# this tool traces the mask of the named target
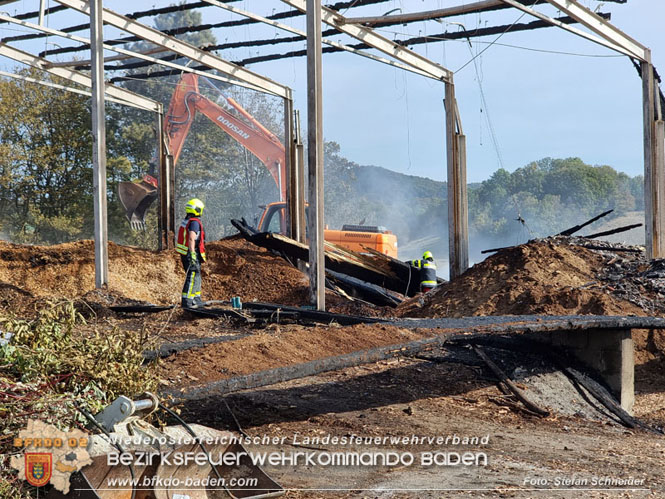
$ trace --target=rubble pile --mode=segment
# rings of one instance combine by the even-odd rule
[[[599,287],[603,287],[618,297],[625,299],[641,307],[649,315],[662,315],[665,311],[665,260],[661,259],[648,262],[642,256],[635,258],[617,256],[609,262],[607,266],[599,271]]]
[[[657,280],[646,276],[648,265],[639,249],[580,238],[555,237],[528,242],[524,245],[503,249],[470,269],[457,279],[441,286],[426,296],[409,300],[398,307],[398,314],[407,317],[458,317],[480,315],[519,315],[534,314],[557,315],[650,315],[656,311],[655,304],[659,297],[651,288]],[[589,249],[590,244],[603,249]],[[650,275],[655,276],[658,271],[654,269]]]

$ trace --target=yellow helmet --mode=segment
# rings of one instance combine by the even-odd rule
[[[188,201],[185,207],[186,213],[195,215],[196,216],[201,216],[204,208],[204,203],[197,198],[193,198]]]
[[[422,259],[425,260],[433,260],[433,256],[431,252],[429,251],[425,251],[423,254]]]

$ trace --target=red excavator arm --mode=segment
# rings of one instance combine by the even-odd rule
[[[231,98],[224,97],[227,104],[238,112],[247,122],[241,119],[211,100],[202,95],[199,91],[197,75],[186,73],[180,80],[172,97],[164,122],[164,130],[167,135],[168,147],[176,165],[197,111],[202,113],[239,143],[248,149],[267,167],[278,187],[281,201],[286,199],[285,149],[281,141]],[[119,197],[126,210],[126,215],[133,227],[144,226],[145,212],[157,195],[157,183],[153,177],[147,176],[139,181],[119,183]]]

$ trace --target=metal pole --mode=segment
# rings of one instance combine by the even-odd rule
[[[662,258],[665,254],[665,213],[663,212],[665,200],[665,166],[661,160],[663,146],[657,136],[656,115],[654,74],[651,62],[650,51],[648,51],[648,60],[641,63],[641,68],[643,87],[643,115],[644,137],[644,170],[645,234],[645,242],[648,259]]]
[[[454,84],[451,82],[445,82],[446,141],[447,147],[447,185],[448,207],[449,253],[449,276],[451,280],[460,275],[468,268],[468,219],[466,173],[465,137],[461,133],[461,128],[458,122],[458,115],[455,97]]]
[[[295,216],[297,228],[297,236],[295,239],[302,243],[306,243],[307,238],[306,233],[305,202],[305,190],[304,167],[305,163],[304,150],[304,146],[302,140],[300,112],[296,110],[295,113],[295,167],[294,171],[296,175],[296,189],[294,190],[296,211]]]
[[[160,202],[159,219],[159,249],[162,250],[169,248],[169,236],[171,209],[171,200],[169,184],[170,173],[168,167],[167,154],[165,150],[164,143],[163,113],[158,113],[156,119],[157,141],[157,156],[159,163],[159,198]]]
[[[286,178],[281,181],[286,182],[286,197],[285,201],[286,207],[285,211],[286,219],[287,234],[290,238],[295,239],[294,220],[295,209],[293,200],[294,196],[294,180],[295,154],[294,135],[293,112],[293,101],[289,90],[289,97],[284,99],[284,138],[285,156],[286,166],[285,164]]]
[[[321,0],[307,0],[307,71],[308,93],[308,161],[309,173],[309,217],[308,221],[310,281],[310,298],[312,303],[316,305],[317,310],[325,310],[325,290],[324,227],[323,152],[322,87],[321,38]]]
[[[105,88],[103,62],[103,41],[102,0],[92,0],[90,4],[91,58],[92,94],[92,122],[93,144],[93,182],[94,216],[95,264],[95,282],[98,289],[108,284],[108,247],[107,214],[106,159],[105,124],[105,103],[104,92]]]
[[[45,6],[46,0],[40,0],[39,16],[38,21],[39,26],[43,26],[44,24],[45,10]]]

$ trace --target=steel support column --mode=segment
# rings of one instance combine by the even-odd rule
[[[293,170],[295,162],[294,151],[294,135],[293,112],[293,100],[290,95],[288,98],[283,99],[284,127],[285,168],[286,176],[282,181],[286,183],[286,199],[282,200],[286,203],[285,214],[287,235],[294,239],[293,218],[294,207],[292,206],[293,190]]]
[[[665,254],[665,165],[663,163],[663,156],[662,121],[657,121],[656,112],[656,102],[657,96],[653,67],[650,61],[650,50],[647,61],[641,63],[641,69],[643,93],[644,158],[644,167],[645,229],[645,242],[648,259],[663,258]]]
[[[316,305],[317,310],[325,310],[325,269],[324,246],[324,188],[323,165],[323,129],[322,108],[321,5],[321,0],[307,0],[306,16],[307,20],[307,71],[308,93],[308,138],[309,214],[308,222],[309,252],[310,301]]]
[[[454,84],[450,82],[445,82],[445,91],[446,131],[447,157],[447,187],[448,209],[449,251],[449,271],[451,280],[462,274],[468,267],[468,216],[466,170],[466,147],[465,138],[462,132],[455,96]]]
[[[296,131],[297,135],[295,147],[296,153],[296,167],[298,179],[297,182],[297,195],[298,197],[296,205],[298,210],[297,214],[299,229],[300,231],[298,241],[305,244],[307,240],[306,231],[307,227],[306,216],[305,191],[305,156],[304,145],[302,139],[302,131],[300,115],[300,111],[296,111]]]
[[[288,189],[290,216],[289,225],[291,234],[290,237],[295,240],[303,243],[306,241],[305,232],[304,203],[304,148],[302,142],[299,111],[295,111],[293,121],[294,131],[290,147],[292,159],[289,170],[289,191]]]
[[[91,57],[92,63],[91,69],[92,83],[92,123],[93,145],[93,191],[94,215],[95,267],[95,280],[96,288],[101,288],[108,283],[108,247],[107,214],[106,161],[104,80],[103,57],[103,46],[102,0],[93,0],[90,4]]]
[[[159,172],[159,198],[160,202],[159,221],[159,246],[160,250],[168,249],[174,247],[174,217],[173,196],[171,188],[173,175],[173,159],[168,150],[163,124],[163,112],[156,117],[156,124],[158,144]]]

